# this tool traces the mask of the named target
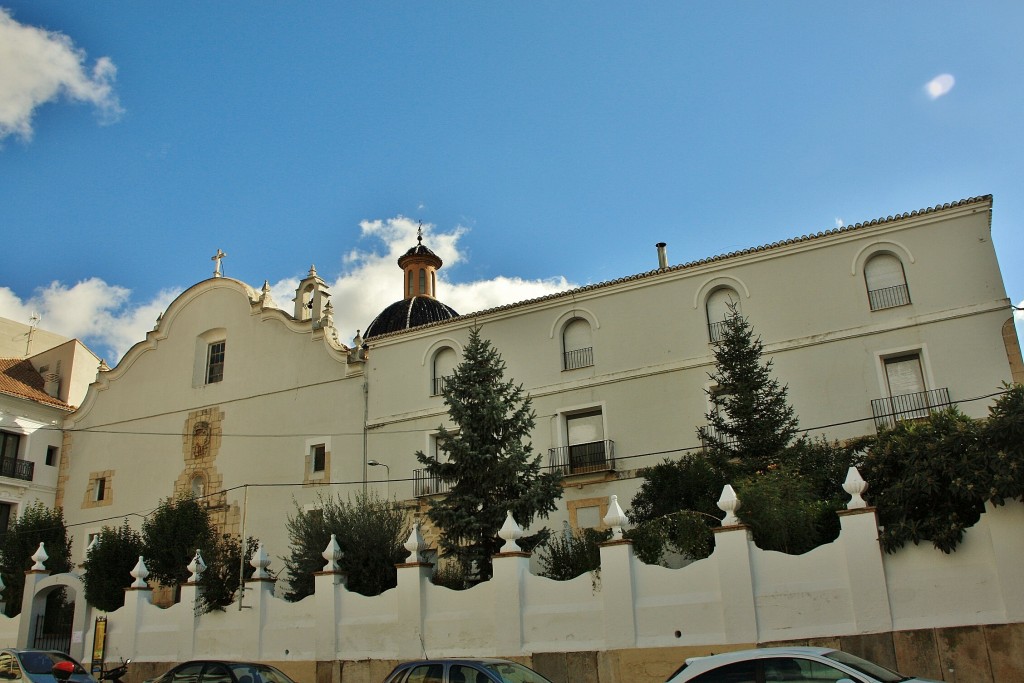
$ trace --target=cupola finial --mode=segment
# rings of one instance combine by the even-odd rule
[[[418,244],[419,245],[423,244],[422,243],[422,220],[420,220],[418,224],[417,238]]]

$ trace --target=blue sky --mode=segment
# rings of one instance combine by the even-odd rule
[[[1009,298],[1024,300],[1024,216],[1022,120],[1024,109],[1024,3],[614,2],[276,3],[0,2],[0,227],[8,249],[0,280],[0,316],[25,321],[37,311],[46,329],[82,338],[111,362],[142,337],[174,295],[212,274],[214,251],[225,250],[224,272],[258,288],[268,279],[280,305],[312,263],[331,285],[342,337],[349,338],[402,291],[396,256],[411,246],[420,220],[429,246],[445,259],[439,296],[461,313],[656,268],[655,242],[666,241],[671,264],[983,194],[995,195],[993,233]]]

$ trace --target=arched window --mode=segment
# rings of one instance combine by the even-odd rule
[[[880,253],[871,257],[866,263],[864,269],[865,282],[871,311],[906,305],[911,303],[902,262],[894,255],[887,253]]]
[[[724,333],[724,323],[731,314],[740,314],[740,300],[736,291],[726,286],[713,291],[708,297],[706,304],[706,309],[709,333],[709,340],[714,343],[720,341]]]
[[[412,297],[414,294],[414,275],[412,270],[408,270],[408,297]]]
[[[426,271],[424,268],[420,268],[419,273],[419,294],[424,295],[426,292]]]
[[[451,347],[445,347],[437,352],[434,356],[432,368],[431,395],[442,395],[447,380],[453,373],[458,363],[458,358],[456,352]]]
[[[582,318],[573,318],[564,327],[562,336],[563,346],[563,370],[570,370],[594,365],[591,329],[590,323]]]

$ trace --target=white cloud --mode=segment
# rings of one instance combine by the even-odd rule
[[[157,294],[152,301],[136,306],[130,300],[130,289],[109,284],[97,278],[91,278],[71,286],[55,281],[36,290],[31,297],[23,301],[8,288],[0,288],[0,317],[26,322],[33,311],[40,314],[40,328],[68,337],[80,339],[112,365],[134,344],[144,339],[147,332],[154,327],[157,318],[181,290],[166,290]]]
[[[845,223],[843,219],[838,217],[837,217],[833,220],[835,220],[835,224],[836,228],[840,228],[844,227]]]
[[[56,281],[38,289],[23,301],[11,289],[0,287],[0,317],[26,322],[33,311],[41,314],[40,328],[62,335],[80,339],[113,366],[131,346],[142,340],[155,325],[157,318],[184,289],[165,289],[145,303],[134,303],[129,289],[93,277],[70,286]],[[342,271],[329,285],[335,310],[335,323],[342,341],[349,344],[357,329],[364,330],[377,314],[388,305],[402,298],[403,277],[396,260],[416,243],[417,221],[401,216],[386,220],[363,221],[360,225],[364,240],[373,241],[369,248],[355,248],[344,256]],[[464,283],[453,282],[446,277],[446,269],[467,259],[459,242],[467,230],[459,225],[446,232],[424,223],[424,244],[441,257],[445,265],[438,274],[438,294],[440,299],[463,314],[551,294],[575,286],[563,277],[535,280],[501,276],[490,279]],[[277,306],[291,314],[293,296],[299,280],[307,274],[304,268],[299,275],[281,279],[271,286],[271,294]],[[258,291],[262,282],[249,282]],[[319,274],[326,279],[330,276],[321,269]]]
[[[931,99],[936,99],[945,95],[951,91],[955,84],[955,78],[950,74],[941,74],[934,78],[925,85],[925,89]]]
[[[102,122],[114,122],[123,111],[113,90],[117,69],[108,57],[100,57],[89,72],[85,64],[85,52],[76,48],[68,36],[17,23],[7,10],[0,8],[0,140],[10,135],[17,135],[26,141],[33,136],[32,117],[37,107],[63,96],[74,101],[90,103],[96,107]]]
[[[397,259],[416,243],[418,222],[408,217],[399,216],[385,220],[367,220],[360,223],[363,238],[377,241],[385,249],[355,248],[343,258],[343,272],[329,285],[335,310],[335,324],[343,341],[348,344],[358,330],[364,330],[377,314],[387,306],[403,297],[403,275],[397,264]],[[431,224],[423,224],[424,244],[442,259],[444,265],[438,273],[438,298],[461,314],[465,314],[566,290],[574,286],[563,277],[535,280],[499,276],[491,279],[464,283],[453,282],[448,275],[451,267],[466,260],[466,254],[458,243],[468,230],[460,225],[447,232],[438,230]],[[292,277],[272,285],[272,295],[277,305],[290,313],[294,291],[300,278]]]

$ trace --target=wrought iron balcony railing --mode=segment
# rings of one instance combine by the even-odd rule
[[[724,320],[708,323],[709,339],[711,343],[718,343],[724,336],[726,328],[726,321]]]
[[[435,377],[432,381],[432,395],[437,396],[443,394],[447,381],[450,379],[451,375],[447,375],[445,376]]]
[[[19,459],[9,458],[2,458],[0,461],[0,476],[27,481],[32,481],[34,476],[34,462]]]
[[[610,440],[605,440],[549,449],[550,470],[569,475],[615,470],[614,447],[614,442]]]
[[[911,304],[908,288],[906,284],[868,291],[870,310],[878,310]]]
[[[593,347],[587,347],[570,351],[563,352],[563,370],[569,370],[592,366],[593,364]]]
[[[711,438],[716,438],[727,447],[733,447],[739,444],[738,437],[719,432],[713,425],[709,424],[704,427],[706,436],[701,436],[702,447],[707,450]]]
[[[925,418],[931,413],[947,408],[951,405],[948,388],[941,388],[932,390],[877,399],[870,401],[876,429],[894,426],[897,421],[910,420]]]
[[[414,497],[421,497],[447,493],[451,488],[451,484],[442,480],[435,476],[429,475],[426,469],[413,469],[414,479]]]

